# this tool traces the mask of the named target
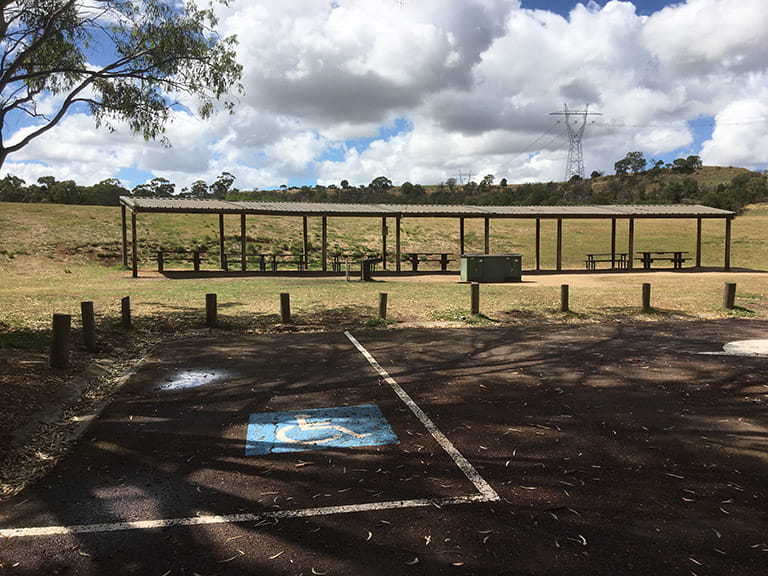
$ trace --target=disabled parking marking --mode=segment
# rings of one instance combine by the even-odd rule
[[[21,528],[0,528],[0,538],[24,538],[71,534],[102,533],[136,530],[149,530],[168,527],[247,523],[256,522],[258,527],[266,519],[303,518],[388,510],[449,506],[500,501],[500,497],[490,485],[437,427],[426,414],[351,333],[345,332],[346,336],[380,376],[420,421],[478,491],[474,494],[451,497],[385,501],[313,508],[218,515],[199,514],[191,517],[165,518],[150,520],[131,520],[99,524],[36,526]],[[361,439],[328,425],[330,417],[324,417],[319,426],[310,426],[310,432],[325,434],[321,439],[341,433],[345,437],[364,442],[377,433],[347,421],[338,423],[338,427],[351,431],[360,436],[370,434]],[[284,430],[284,426],[293,425],[300,429],[297,417],[312,416],[312,410],[299,410],[294,412],[272,413],[290,415],[282,424],[281,429],[291,438],[295,439],[294,430]],[[394,443],[398,442],[388,423],[383,420],[392,435]],[[277,431],[277,421],[273,421],[273,436]],[[254,438],[254,444],[260,443],[260,438]],[[309,423],[309,419],[304,418],[304,427]]]
[[[249,456],[313,450],[395,444],[400,442],[378,406],[374,405],[360,405],[341,407],[251,414],[247,430],[245,455]]]

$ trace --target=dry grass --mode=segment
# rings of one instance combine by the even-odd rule
[[[482,285],[480,316],[470,316],[470,288],[455,275],[402,277],[380,276],[374,283],[346,282],[343,278],[267,277],[174,280],[152,272],[152,248],[215,244],[219,226],[216,217],[143,215],[138,219],[144,266],[138,280],[120,265],[120,210],[115,208],[0,203],[0,349],[15,348],[0,355],[0,416],[6,427],[0,427],[0,499],[18,492],[24,484],[50,470],[80,429],[76,415],[92,413],[95,405],[110,394],[122,366],[135,362],[153,343],[205,327],[205,293],[218,294],[220,324],[224,330],[255,331],[358,328],[383,325],[377,317],[379,292],[389,293],[389,325],[531,323],[714,318],[724,316],[765,316],[768,312],[768,272],[765,238],[768,206],[754,206],[734,223],[732,272],[582,273],[582,253],[607,250],[611,226],[591,220],[565,224],[564,265],[580,273],[550,274],[523,273],[523,283]],[[455,251],[458,244],[458,222],[431,219],[408,219],[403,222],[403,251]],[[94,301],[101,344],[106,348],[95,363],[111,369],[66,400],[60,395],[82,380],[85,365],[94,365],[94,356],[85,353],[78,328],[81,301]],[[301,241],[300,218],[250,218],[248,238],[263,251],[290,249]],[[380,249],[379,219],[330,219],[329,226],[330,250]],[[639,222],[636,231],[636,246],[692,250],[693,222]],[[71,313],[75,329],[70,370],[51,370],[46,363],[52,313]],[[533,263],[533,223],[493,221],[493,252],[522,252],[524,265]],[[704,223],[704,265],[717,266],[722,263],[722,224]],[[130,296],[135,330],[127,334],[118,328],[121,297]],[[467,251],[483,249],[482,221],[466,222]],[[554,265],[554,225],[543,224],[543,267]],[[722,308],[722,288],[725,281],[738,282],[737,310],[727,311]],[[280,325],[279,293],[290,292],[294,323],[289,327]],[[652,314],[642,314],[640,306],[641,283],[652,282]],[[571,312],[559,312],[560,284],[571,286]],[[239,235],[239,219],[227,219],[226,235]],[[315,247],[320,243],[320,222],[312,222],[310,230]],[[33,430],[18,430],[20,422],[34,423]]]
[[[389,293],[391,321],[402,322],[466,319],[469,315],[469,289],[454,276],[413,279],[386,277],[372,283],[347,282],[339,278],[236,278],[172,280],[144,270],[138,280],[113,262],[119,252],[120,216],[117,208],[44,205],[0,204],[0,274],[5,278],[0,296],[0,327],[6,332],[46,330],[53,312],[79,314],[79,302],[92,299],[101,321],[117,323],[122,296],[130,296],[136,321],[156,326],[159,317],[203,323],[205,293],[217,292],[222,322],[262,330],[278,323],[279,292],[290,292],[297,325],[375,324],[379,291]],[[740,269],[728,274],[714,272],[690,273],[533,275],[524,273],[524,283],[482,286],[481,313],[492,321],[600,320],[611,316],[639,315],[641,283],[652,282],[655,317],[711,317],[727,314],[722,308],[722,284],[728,280],[738,281],[738,315],[763,315],[768,307],[767,275],[759,271],[768,269],[765,241],[768,205],[753,206],[735,221],[733,235],[733,266]],[[141,215],[139,237],[145,245],[191,245],[207,239],[214,242],[219,228],[216,217],[193,215]],[[449,220],[409,219],[403,223],[403,250],[455,250],[458,243],[458,224]],[[598,221],[565,222],[564,267],[580,271],[583,252],[609,250],[610,226]],[[654,248],[693,250],[695,221],[640,221],[636,227],[635,249]],[[330,219],[331,248],[378,247],[381,238],[379,219]],[[524,265],[532,264],[533,223],[501,220],[492,222],[492,252],[522,252]],[[300,218],[250,218],[248,234],[266,248],[299,242],[301,231]],[[704,222],[703,266],[721,266],[723,257],[722,222]],[[554,266],[554,223],[543,222],[543,267]],[[482,249],[482,222],[467,222],[467,251]],[[563,316],[559,311],[559,284],[570,284],[572,314]],[[227,235],[239,234],[239,220],[227,220]],[[314,221],[310,230],[314,244],[319,245],[320,225]],[[143,255],[146,269],[153,267],[148,249]],[[619,247],[626,241],[626,231],[620,228]]]

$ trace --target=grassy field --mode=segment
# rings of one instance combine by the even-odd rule
[[[153,273],[152,253],[158,248],[216,246],[219,222],[215,216],[185,215],[141,215],[138,221],[142,253],[141,277],[134,280],[120,264],[120,213],[119,208],[0,203],[0,270],[3,280],[0,292],[0,346],[19,345],[21,333],[46,333],[52,313],[70,313],[78,318],[80,301],[93,300],[101,323],[118,323],[121,297],[130,296],[135,320],[138,327],[176,329],[180,326],[203,324],[205,293],[217,292],[222,324],[256,330],[270,329],[279,322],[279,292],[289,292],[296,326],[376,325],[379,292],[389,293],[389,319],[395,322],[459,321],[472,322],[589,321],[628,316],[700,318],[732,314],[759,316],[768,312],[768,256],[765,232],[768,228],[768,205],[752,206],[733,223],[732,273],[714,272],[723,260],[723,221],[703,222],[703,266],[714,270],[697,273],[581,273],[584,252],[610,251],[610,224],[594,220],[564,222],[564,267],[579,274],[525,274],[533,263],[534,222],[493,220],[491,252],[514,252],[523,254],[524,283],[482,286],[480,319],[469,316],[469,288],[455,276],[422,279],[385,277],[373,283],[346,282],[341,278],[258,278],[170,279]],[[458,251],[458,221],[436,219],[408,219],[403,221],[403,251]],[[694,251],[695,221],[637,221],[634,249],[674,249]],[[301,244],[300,218],[250,217],[247,237],[258,251],[289,250]],[[380,249],[380,222],[376,219],[334,219],[329,219],[330,250]],[[542,222],[542,267],[554,268],[555,222]],[[466,222],[466,251],[482,251],[483,236],[482,221]],[[722,309],[722,282],[737,281],[739,309],[727,312]],[[654,314],[640,315],[640,285],[644,282],[652,282]],[[559,313],[560,283],[570,284],[572,314]],[[313,247],[320,248],[320,221],[309,221]],[[234,240],[239,233],[239,218],[226,220],[226,234]],[[619,225],[619,247],[626,245],[626,223]]]

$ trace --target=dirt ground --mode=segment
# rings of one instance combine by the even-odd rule
[[[768,338],[768,321],[732,319],[681,323],[606,322],[602,324],[491,328],[376,330],[354,335],[489,485],[498,497],[453,504],[450,500],[475,495],[477,486],[341,332],[240,336],[219,332],[176,340],[156,348],[126,380],[119,393],[66,456],[42,480],[0,502],[0,530],[65,525],[113,526],[119,522],[221,515],[230,520],[201,525],[184,524],[132,530],[96,529],[86,533],[0,537],[0,574],[481,574],[764,574],[768,555],[768,358],[722,355],[722,346],[731,341]],[[245,456],[243,450],[247,414],[361,404],[377,404],[400,440],[397,445]],[[181,369],[224,373],[219,383],[168,392],[161,388]],[[125,344],[123,356],[140,356],[143,349]],[[427,502],[404,508],[386,506],[392,501]]]

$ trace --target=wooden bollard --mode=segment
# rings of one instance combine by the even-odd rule
[[[379,318],[386,321],[387,315],[388,293],[379,293]]]
[[[94,303],[91,301],[81,302],[81,313],[83,332],[83,339],[86,350],[90,352],[98,352],[99,350],[96,340],[96,329],[95,322]]]
[[[561,284],[560,299],[561,302],[560,307],[560,312],[567,312],[570,310],[569,305],[569,285],[565,284]]]
[[[158,272],[162,273],[164,270],[164,256],[162,251],[158,251],[157,254],[157,260]]]
[[[126,296],[121,299],[121,309],[122,327],[126,329],[130,329],[132,324],[131,317],[130,297]]]
[[[737,284],[734,282],[726,282],[724,285],[723,300],[723,304],[724,308],[729,309],[735,308],[735,304],[736,290]]]
[[[471,285],[471,315],[480,315],[480,287],[479,283],[473,282]]]
[[[645,314],[651,312],[651,283],[642,283],[642,310]]]
[[[50,367],[63,369],[68,367],[69,363],[70,336],[71,324],[71,315],[65,314],[53,314],[53,320],[52,324],[53,330],[50,358]]]
[[[201,271],[200,270],[200,266],[201,260],[199,251],[193,251],[193,268],[195,272]]]
[[[210,294],[206,294],[206,325],[209,327],[215,327],[217,324],[217,294],[213,293],[208,293]]]
[[[290,293],[281,293],[280,297],[281,319],[283,324],[291,323]]]

